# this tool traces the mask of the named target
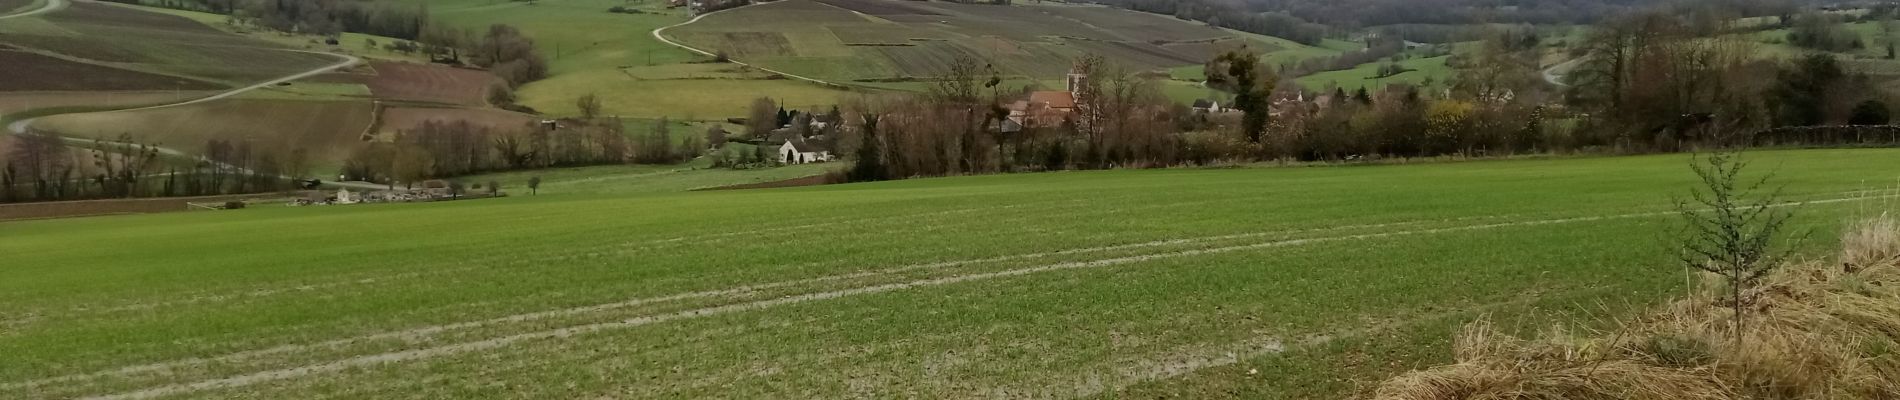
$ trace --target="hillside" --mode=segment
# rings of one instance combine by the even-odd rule
[[[1182,397],[1341,398],[1406,369],[1446,362],[1449,331],[1486,314],[1502,325],[1569,313],[1626,315],[1681,291],[1683,275],[1655,239],[1674,215],[1668,199],[1693,180],[1680,155],[1326,168],[1143,170],[985,176],[773,190],[627,195],[548,194],[492,200],[380,206],[292,208],[4,223],[0,239],[10,279],[0,280],[0,351],[0,397],[67,397],[635,397]],[[1894,150],[1813,150],[1753,153],[1758,165],[1775,165],[1791,199],[1805,201],[1792,228],[1829,232],[1846,217],[1886,202],[1865,192],[1900,169]],[[1818,235],[1801,244],[1803,251],[1831,247],[1831,236]]]
[[[652,30],[689,21],[684,9],[668,8],[660,1],[580,0],[517,2],[498,0],[399,0],[411,4],[426,5],[435,21],[469,29],[485,30],[492,24],[503,23],[515,26],[534,39],[549,59],[552,76],[519,89],[519,103],[552,115],[567,116],[578,114],[574,100],[591,93],[600,96],[606,113],[625,117],[712,120],[743,116],[747,104],[756,97],[771,97],[800,107],[833,104],[847,92],[767,76],[749,71],[733,71],[731,66],[703,63],[706,59],[653,38]],[[610,7],[631,5],[639,14],[609,13]]]
[[[1008,6],[905,2],[882,0],[788,0],[717,13],[666,33],[693,47],[725,53],[734,59],[789,73],[850,84],[926,80],[944,75],[950,59],[959,56],[986,59],[998,73],[1006,77],[1032,80],[1059,79],[1069,71],[1070,62],[1084,54],[1098,54],[1133,71],[1156,70],[1202,63],[1220,49],[1245,43],[1257,48],[1275,46],[1264,41],[1248,40],[1222,30],[1154,15],[1103,7],[1055,5],[1022,5]]]

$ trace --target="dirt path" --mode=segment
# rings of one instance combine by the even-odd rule
[[[1555,64],[1541,71],[1541,73],[1545,81],[1553,85],[1561,87],[1567,87],[1571,85],[1564,81],[1564,78],[1580,64],[1585,60],[1582,58],[1577,58]]]
[[[986,272],[961,274],[809,293],[635,317],[613,322],[592,323],[394,352],[371,354],[287,368],[180,384],[156,386],[136,391],[93,398],[108,399],[138,399],[179,395],[220,388],[236,387],[397,362],[415,361],[507,347],[525,341],[570,337],[589,333],[632,328],[659,323],[756,310],[808,302],[920,288],[999,279],[1059,271],[1103,268],[1151,261],[1336,242],[1489,230],[1516,227],[1553,225],[1674,215],[1677,210],[1611,215],[1517,221],[1371,233],[1272,240],[1268,241],[1029,266]],[[376,337],[413,338],[448,330],[524,321],[694,297],[717,296],[759,289],[753,286],[575,308],[548,311],[380,334]],[[1161,241],[910,266],[899,269],[942,268],[948,266],[1004,260],[1045,257],[1078,252],[1147,247],[1182,243],[1194,239],[1176,239]],[[1779,205],[1787,207],[1897,198],[1900,194],[1835,198]],[[103,373],[3,385],[7,387],[32,386],[120,374]],[[890,274],[898,271],[886,270],[811,279],[816,280],[838,280],[870,273]],[[125,369],[133,373],[169,369],[164,363]],[[309,345],[293,345],[261,352],[280,353],[313,347]],[[1271,233],[1260,232],[1216,237],[1266,236]],[[231,360],[226,357],[193,361],[188,364]],[[333,343],[349,343],[363,338],[339,339]],[[806,281],[793,281],[767,285],[795,285]],[[1351,227],[1333,227],[1320,230],[1339,230]]]
[[[654,38],[664,43],[702,55],[709,57],[717,57],[716,53],[696,48],[671,40],[664,35],[665,30],[695,23],[709,16],[750,6],[748,5],[699,15],[688,21],[655,29],[650,33]],[[748,67],[775,74],[824,86],[841,89],[851,89],[851,86],[771,69],[727,58],[730,63]]]

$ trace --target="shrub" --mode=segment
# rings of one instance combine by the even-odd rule
[[[243,209],[247,207],[247,203],[240,201],[228,201],[224,203],[223,208],[230,210]]]
[[[1886,104],[1878,100],[1869,100],[1858,104],[1853,108],[1848,122],[1853,125],[1885,125],[1891,122],[1890,111]]]

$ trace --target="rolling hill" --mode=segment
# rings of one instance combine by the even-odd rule
[[[1003,76],[1036,80],[1062,79],[1073,60],[1084,54],[1098,54],[1131,70],[1158,70],[1202,63],[1221,48],[1249,44],[1259,48],[1273,45],[1243,38],[1228,31],[1154,15],[1096,6],[1044,5],[1004,6],[864,0],[788,0],[715,13],[696,22],[666,31],[671,36],[693,47],[725,53],[735,59],[781,71],[845,83],[922,80],[944,75],[951,59],[960,55],[987,60]]]

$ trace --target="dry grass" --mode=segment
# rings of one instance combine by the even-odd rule
[[[1379,399],[1889,399],[1900,398],[1900,221],[1885,215],[1856,223],[1845,231],[1837,262],[1813,262],[1787,266],[1770,275],[1757,290],[1761,300],[1747,311],[1742,328],[1733,327],[1733,314],[1713,290],[1676,301],[1614,330],[1581,335],[1557,329],[1533,339],[1511,338],[1484,321],[1471,325],[1457,336],[1454,346],[1456,364],[1406,374],[1386,382],[1374,395]]]

